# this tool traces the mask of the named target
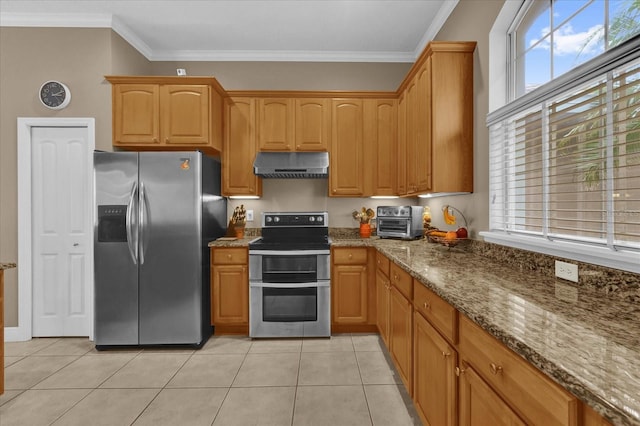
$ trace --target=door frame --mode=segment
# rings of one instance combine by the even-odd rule
[[[84,127],[87,131],[88,155],[86,159],[91,172],[93,168],[93,153],[95,149],[95,118],[17,117],[18,200],[18,327],[5,327],[5,341],[26,341],[32,338],[33,283],[32,278],[32,207],[31,203],[32,191],[31,173],[32,169],[32,138],[31,131],[32,127]],[[87,186],[88,190],[87,199],[91,201],[91,210],[89,232],[93,233],[93,213],[94,187],[93,183]],[[89,339],[93,340],[94,329],[93,304],[91,302],[87,308],[89,323]],[[93,271],[93,237],[88,245],[87,250],[88,261],[86,266]],[[94,287],[93,275],[85,284],[89,300],[93,301]]]

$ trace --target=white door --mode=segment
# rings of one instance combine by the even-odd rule
[[[91,301],[87,283],[92,283],[91,253],[92,237],[92,177],[88,142],[88,129],[84,127],[31,127],[32,250],[33,318],[32,336],[90,336]]]

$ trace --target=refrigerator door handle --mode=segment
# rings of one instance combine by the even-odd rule
[[[146,222],[146,194],[144,182],[140,180],[140,193],[139,216],[139,223],[140,227],[139,236],[140,241],[139,248],[140,246],[139,257],[140,265],[144,265],[144,248],[145,244]]]
[[[137,196],[137,192],[138,188],[136,181],[132,186],[129,202],[127,208],[126,219],[125,228],[126,226],[127,241],[128,249],[134,264],[137,264],[138,252],[138,240],[133,238],[134,234],[132,227],[132,219],[134,200]]]

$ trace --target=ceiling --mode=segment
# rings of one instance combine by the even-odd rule
[[[112,28],[151,61],[282,61],[343,62],[413,62],[427,43],[433,39],[457,4],[458,0],[162,0],[76,0],[72,1],[52,0],[1,0],[0,5],[0,26],[60,27],[87,27]]]

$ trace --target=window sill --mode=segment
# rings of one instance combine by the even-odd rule
[[[515,235],[497,231],[487,231],[478,233],[487,242],[545,254],[573,260],[636,273],[640,273],[640,254],[628,251],[614,251],[608,248],[602,247],[587,246],[571,242],[563,241],[551,241],[536,237],[530,237],[519,235]]]

